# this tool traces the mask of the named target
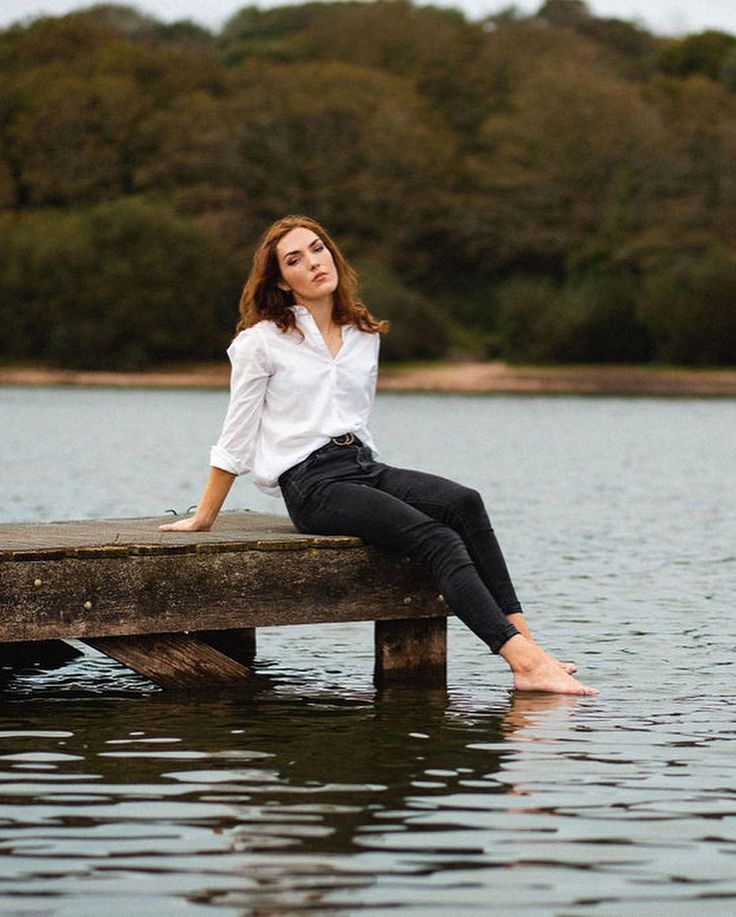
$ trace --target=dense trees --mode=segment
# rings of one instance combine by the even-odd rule
[[[158,360],[176,360],[193,356],[212,358],[227,306],[237,297],[237,274],[219,259],[216,244],[191,223],[162,206],[130,197],[84,209],[32,212],[0,218],[3,269],[2,286],[3,321],[0,325],[0,350],[7,355],[22,355],[78,368],[144,367]]]
[[[428,358],[461,352],[526,360],[736,362],[736,37],[713,31],[666,41],[622,20],[595,18],[580,0],[547,0],[533,17],[512,9],[480,22],[469,22],[457,11],[415,6],[403,0],[377,0],[241,9],[216,36],[188,22],[164,25],[125,6],[103,6],[0,31],[0,358],[92,366],[140,367],[164,360],[211,358],[227,343],[252,244],[266,223],[285,212],[306,212],[330,226],[360,269],[366,302],[395,326],[384,351],[388,358]]]

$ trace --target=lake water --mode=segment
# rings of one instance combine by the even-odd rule
[[[450,621],[448,690],[373,690],[371,624],[269,629],[259,632],[258,665],[272,685],[255,696],[233,691],[170,696],[101,656],[88,655],[54,671],[17,674],[5,687],[0,725],[0,911],[32,915],[371,914],[399,908],[405,914],[676,915],[736,913],[736,526],[736,402],[731,400],[385,395],[378,396],[373,430],[386,461],[432,470],[474,485],[484,493],[535,634],[551,650],[578,663],[582,680],[601,689],[600,698],[575,699],[510,693],[508,672],[456,621]],[[0,388],[2,521],[152,515],[196,503],[225,405],[225,392]],[[281,506],[241,479],[228,505],[273,511]]]

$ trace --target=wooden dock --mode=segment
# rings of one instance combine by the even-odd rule
[[[402,682],[443,684],[446,676],[446,618],[448,611],[422,567],[367,546],[357,538],[298,534],[287,518],[248,512],[222,513],[212,531],[199,533],[162,533],[157,526],[172,517],[0,525],[0,659],[5,662],[58,651],[64,640],[79,639],[164,687],[187,687],[216,682],[242,682],[253,677],[257,627],[375,620],[375,684]]]

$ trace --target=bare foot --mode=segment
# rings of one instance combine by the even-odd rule
[[[514,688],[519,691],[530,691],[587,696],[594,696],[600,693],[597,689],[584,685],[561,668],[555,661],[551,660],[524,672],[514,672]]]
[[[560,666],[559,662],[549,655],[540,647],[520,635],[516,635],[508,640],[501,648],[500,653],[512,669],[515,689],[519,691],[530,691],[583,696],[594,696],[599,693],[597,689],[586,686],[573,677]]]

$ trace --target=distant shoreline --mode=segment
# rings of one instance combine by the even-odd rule
[[[425,364],[381,368],[377,387],[383,391],[479,393],[581,394],[736,397],[736,369],[694,369],[620,365],[526,366],[492,361],[486,362]],[[80,371],[31,367],[0,367],[0,385],[56,385],[141,388],[226,388],[229,380],[229,364],[223,363],[137,372]]]

